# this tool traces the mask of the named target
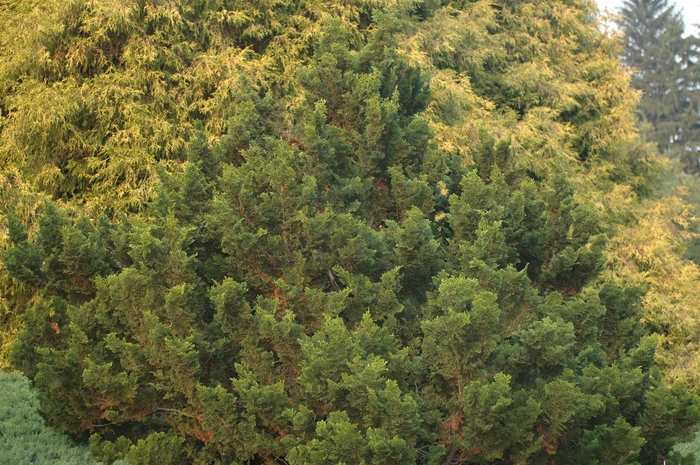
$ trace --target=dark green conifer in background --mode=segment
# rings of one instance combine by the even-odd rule
[[[638,110],[642,118],[648,125],[647,141],[656,143],[660,151],[679,158],[684,169],[692,175],[700,172],[700,62],[700,39],[692,35],[684,37],[684,24],[680,13],[666,0],[626,0],[620,11],[620,26],[624,34],[624,63],[633,69],[632,86],[643,93]]]

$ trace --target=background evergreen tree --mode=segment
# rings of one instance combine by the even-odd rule
[[[700,40],[694,36],[683,37],[684,27],[682,17],[667,0],[626,0],[620,11],[620,26],[624,34],[625,51],[624,64],[633,68],[632,86],[643,92],[639,110],[643,120],[649,124],[648,140],[657,144],[660,151],[679,158],[686,171],[692,173],[700,172],[700,97],[698,90],[700,83]]]

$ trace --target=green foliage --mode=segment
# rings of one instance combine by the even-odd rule
[[[43,419],[38,412],[39,402],[35,392],[31,389],[29,379],[15,373],[0,372],[0,389],[3,394],[0,400],[0,430],[2,434],[0,438],[0,462],[8,465],[35,464],[82,465],[94,463],[86,447],[74,444],[67,436],[63,436],[46,426]]]
[[[690,465],[694,465],[698,463],[698,459],[696,458],[700,456],[700,451],[699,449],[700,443],[698,443],[698,434],[696,433],[692,440],[688,442],[680,443],[675,445],[673,449],[674,457],[673,455],[674,460],[678,460],[679,464],[681,461],[675,458],[678,456],[683,457],[683,463],[687,463]]]
[[[7,236],[1,256],[8,289],[26,288],[30,298],[18,300],[21,325],[11,352],[11,363],[31,378],[42,395],[42,413],[59,431],[89,438],[93,456],[106,463],[348,463],[384,464],[521,463],[652,463],[700,420],[698,400],[681,385],[666,386],[654,360],[658,339],[645,335],[640,323],[641,288],[597,282],[605,265],[608,212],[594,203],[622,186],[641,196],[658,162],[635,152],[629,105],[634,99],[614,52],[585,5],[559,2],[216,2],[190,3],[150,1],[130,4],[76,2],[52,7],[51,27],[28,42],[44,53],[2,59],[0,103],[9,109],[0,134],[0,155],[37,189],[54,197],[28,215],[22,201],[7,201]],[[5,40],[10,45],[31,16],[24,15]],[[49,102],[46,119],[37,118],[36,101]]]
[[[123,465],[137,463],[153,463],[176,464],[181,463],[180,458],[183,439],[172,433],[155,432],[142,439],[138,440],[138,444],[133,444],[123,436],[119,437],[116,442],[103,441],[100,434],[93,434],[90,438],[90,451],[94,457],[100,460],[99,464],[106,463],[117,465]]]

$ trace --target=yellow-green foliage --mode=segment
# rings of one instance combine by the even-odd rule
[[[611,276],[623,283],[644,286],[647,291],[643,300],[644,322],[648,329],[660,335],[659,360],[669,380],[683,380],[696,390],[700,389],[700,270],[696,263],[684,257],[685,252],[697,234],[694,230],[695,219],[687,188],[679,186],[660,196],[632,203],[633,219],[617,227],[611,235],[608,268]],[[616,196],[615,201],[624,202],[623,198]]]
[[[627,285],[642,285],[647,291],[642,303],[647,329],[660,335],[660,360],[669,378],[686,381],[698,391],[700,386],[700,268],[683,256],[688,241],[693,238],[691,198],[671,186],[658,189],[658,180],[670,170],[670,164],[654,153],[653,147],[641,143],[635,125],[634,109],[640,94],[629,87],[630,75],[617,61],[621,50],[618,36],[611,32],[601,33],[599,23],[575,8],[563,8],[555,2],[540,2],[502,9],[509,21],[497,22],[499,12],[489,7],[489,2],[477,2],[465,12],[443,8],[426,22],[421,30],[406,41],[413,57],[426,67],[432,67],[432,99],[428,109],[436,139],[443,150],[458,152],[469,160],[469,146],[479,127],[488,127],[498,138],[511,140],[510,147],[522,164],[537,175],[546,176],[552,166],[561,165],[570,173],[578,197],[595,204],[605,224],[608,241],[605,279],[614,279]],[[508,60],[506,67],[497,70],[505,76],[497,92],[486,93],[475,87],[470,71],[503,59],[505,53],[516,53],[521,60]],[[436,69],[445,59],[462,71]],[[514,102],[502,102],[504,94],[520,95]],[[584,122],[568,115],[579,113],[591,118]]]

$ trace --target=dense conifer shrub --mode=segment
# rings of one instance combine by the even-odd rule
[[[697,398],[681,384],[666,385],[655,363],[657,340],[640,326],[642,289],[605,278],[605,210],[589,200],[597,191],[576,194],[578,185],[628,186],[632,195],[643,195],[656,162],[651,155],[632,151],[626,81],[584,5],[561,2],[317,2],[204,2],[194,5],[146,1],[125,10],[102,11],[97,3],[72,2],[61,21],[66,27],[40,38],[48,54],[41,72],[6,67],[48,93],[62,86],[83,94],[87,82],[104,92],[101,80],[127,79],[128,85],[109,88],[135,94],[116,98],[123,115],[93,108],[88,93],[72,118],[56,123],[61,137],[33,147],[23,143],[46,128],[26,126],[17,102],[3,131],[2,155],[51,196],[29,216],[20,201],[7,210],[7,233],[2,258],[9,294],[21,307],[21,321],[11,353],[11,364],[31,378],[41,393],[43,415],[60,431],[88,440],[97,461],[138,463],[439,464],[468,463],[652,463],[700,420]],[[16,162],[21,148],[63,173],[48,184],[36,165]],[[3,95],[25,95],[24,82],[5,77]],[[115,22],[101,35],[99,22],[96,17]],[[71,53],[91,58],[77,68]],[[467,21],[444,36],[441,28]],[[76,152],[78,141],[92,147]]]

